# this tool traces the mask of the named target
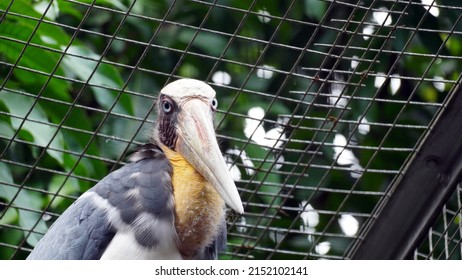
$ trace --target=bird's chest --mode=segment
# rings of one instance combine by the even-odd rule
[[[211,187],[200,174],[187,163],[173,165],[173,175],[172,180],[174,192],[175,210],[175,227],[177,232],[180,252],[185,259],[193,258],[195,254],[202,250],[213,241],[217,234],[220,224],[224,218],[224,202],[212,186]]]

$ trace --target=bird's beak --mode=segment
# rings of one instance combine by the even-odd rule
[[[226,203],[228,205],[237,212],[242,214],[244,211],[241,199],[218,145],[216,138],[211,111],[210,105],[198,98],[186,100],[181,106],[181,109],[178,115],[177,128],[178,138],[176,144],[176,149],[216,190]]]

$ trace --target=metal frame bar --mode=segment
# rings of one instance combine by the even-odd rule
[[[394,184],[390,186],[388,195],[383,197],[361,235],[351,249],[349,255],[352,259],[407,259],[411,257],[414,249],[418,246],[439,214],[442,207],[457,186],[462,177],[462,143],[459,138],[462,133],[462,110],[462,87],[458,86],[446,100],[446,105],[422,141],[417,151],[410,159],[404,173],[396,178]]]

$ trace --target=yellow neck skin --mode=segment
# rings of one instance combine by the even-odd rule
[[[210,244],[216,235],[221,222],[224,217],[224,201],[210,184],[206,181],[204,177],[200,174],[178,153],[164,146],[160,146],[169,160],[173,168],[172,180],[174,197],[176,218],[175,225],[179,241],[180,252],[185,259],[190,258],[199,250]]]

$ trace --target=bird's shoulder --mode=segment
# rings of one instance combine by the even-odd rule
[[[166,157],[164,153],[159,146],[155,143],[146,143],[146,144],[139,146],[131,156],[130,154],[129,158],[128,158],[130,162],[137,162],[141,160],[148,159],[153,159],[162,160],[166,159]]]
[[[132,162],[117,170],[111,173],[92,188],[92,191],[105,200],[113,207],[120,211],[122,220],[129,225],[140,213],[145,212],[160,217],[167,215],[172,215],[172,200],[173,190],[171,178],[172,174],[172,167],[160,148],[153,143],[141,146],[137,150],[130,158]]]

